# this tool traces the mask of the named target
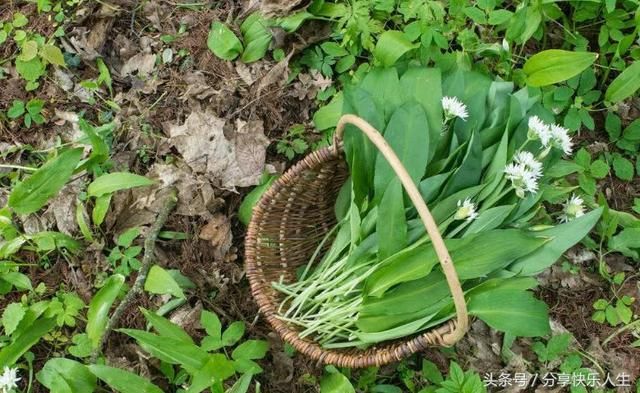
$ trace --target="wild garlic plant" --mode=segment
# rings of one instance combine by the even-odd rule
[[[12,393],[18,387],[17,383],[22,379],[18,377],[18,368],[13,368],[7,367],[5,366],[3,370],[2,374],[0,374],[0,393]]]
[[[406,69],[373,69],[359,84],[345,88],[343,113],[355,113],[381,131],[404,165],[427,203],[449,250],[465,294],[469,313],[483,320],[493,328],[519,336],[543,335],[549,332],[547,306],[528,291],[537,284],[532,276],[554,263],[563,252],[585,236],[598,219],[601,211],[583,212],[581,200],[573,198],[565,206],[561,226],[535,226],[545,184],[544,170],[572,150],[572,143],[566,129],[542,120],[554,117],[536,104],[540,97],[530,96],[527,90],[514,91],[511,83],[493,80],[482,73],[457,69],[444,74],[438,69],[410,67]],[[322,241],[295,282],[275,281],[272,286],[285,295],[278,311],[280,318],[299,327],[300,336],[312,338],[326,347],[365,346],[410,335],[441,324],[455,315],[452,299],[433,247],[414,208],[404,196],[402,187],[383,156],[358,131],[347,128],[344,141],[345,153],[351,174],[336,203],[337,224]],[[322,255],[328,243],[332,246]]]

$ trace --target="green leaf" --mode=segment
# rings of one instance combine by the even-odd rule
[[[376,228],[379,243],[378,250],[378,258],[382,260],[403,249],[407,244],[407,226],[403,198],[403,189],[398,179],[393,179],[389,184],[378,206],[378,218]]]
[[[407,170],[413,182],[417,184],[424,174],[428,160],[430,142],[429,137],[428,122],[423,107],[415,102],[407,102],[394,111],[384,132],[384,137]],[[376,157],[374,182],[376,198],[380,199],[386,191],[391,180],[398,177],[382,154],[378,152]]]
[[[53,358],[48,360],[40,371],[35,375],[38,381],[53,393],[81,393],[92,392],[96,389],[97,381],[96,377],[89,370],[85,365],[73,360],[62,358]]]
[[[610,250],[621,252],[624,255],[631,258],[638,259],[640,252],[640,228],[625,228],[618,234],[612,237],[608,243],[608,246]]]
[[[12,105],[7,112],[7,116],[11,119],[15,119],[20,117],[21,116],[25,113],[25,105],[24,101],[20,100],[14,100],[12,104]]]
[[[95,364],[88,366],[89,370],[98,378],[104,382],[110,387],[116,391],[122,393],[164,393],[161,389],[147,380],[147,379],[125,370],[108,366]]]
[[[87,325],[86,330],[88,338],[91,340],[93,348],[97,348],[108,322],[110,309],[120,292],[125,280],[125,276],[118,274],[114,274],[107,279],[102,287],[93,297],[89,305],[87,316]]]
[[[418,47],[419,45],[412,43],[401,31],[387,30],[381,34],[373,52],[375,59],[384,66],[387,67],[394,65],[399,58],[409,51]]]
[[[429,153],[427,159],[427,163],[433,158],[440,138],[443,117],[441,101],[442,99],[442,81],[440,69],[436,69],[421,67],[412,67],[405,71],[400,79],[400,88],[406,98],[415,100],[423,107],[428,123],[428,141],[427,146]],[[429,86],[429,89],[425,89],[424,86]]]
[[[615,104],[633,95],[640,87],[640,61],[636,61],[628,67],[611,82],[605,93],[605,100]]]
[[[583,70],[592,65],[598,56],[596,53],[586,52],[576,52],[554,49],[550,49],[538,53],[529,58],[525,63],[523,70],[527,77],[527,85],[534,87],[538,87],[552,84],[564,81],[580,74]]]
[[[100,197],[114,192],[120,190],[128,189],[136,187],[147,186],[154,184],[154,181],[142,176],[127,172],[115,172],[100,176],[88,185],[87,192],[89,196]]]
[[[246,63],[254,62],[264,57],[273,37],[268,27],[267,19],[263,19],[259,13],[253,13],[245,19],[240,28],[243,35],[243,37],[245,48],[240,59]]]
[[[593,162],[592,162],[590,166],[590,171],[592,176],[597,179],[601,179],[606,177],[608,175],[609,171],[609,167],[607,163],[602,160],[597,160]]]
[[[497,289],[480,293],[470,298],[468,302],[469,314],[476,316],[495,329],[515,336],[530,337],[543,336],[549,334],[550,330],[547,304],[536,299],[527,291]]]
[[[237,343],[241,339],[245,332],[245,326],[244,322],[240,321],[236,321],[231,324],[224,332],[222,335],[222,342],[224,346],[231,346]]]
[[[335,42],[331,41],[327,41],[320,45],[324,52],[329,55],[336,57],[340,57],[348,55],[349,53],[344,47]]]
[[[494,10],[489,13],[488,23],[491,25],[499,25],[504,23],[510,20],[514,13],[505,9],[497,9],[499,10]]]
[[[36,320],[33,324],[32,324],[25,328],[17,338],[17,339],[10,344],[4,347],[0,351],[0,368],[13,366],[22,355],[26,352],[57,324],[54,318]]]
[[[443,378],[442,374],[436,365],[432,362],[428,360],[424,359],[422,362],[422,374],[425,379],[434,384],[438,384],[442,382]]]
[[[76,334],[72,337],[72,341],[73,345],[68,348],[69,353],[74,356],[80,358],[89,357],[92,352],[92,345],[91,341],[85,333],[80,334]]]
[[[15,12],[13,15],[13,19],[12,23],[13,27],[18,28],[26,26],[28,23],[28,19],[23,13],[19,12]]]
[[[244,50],[241,42],[231,30],[227,26],[220,22],[217,21],[212,23],[210,31],[208,35],[207,44],[208,48],[218,57],[224,60],[233,60]]]
[[[342,114],[344,96],[342,90],[334,95],[329,103],[319,108],[313,116],[313,121],[316,128],[320,131],[328,129],[336,126],[339,119]]]
[[[24,61],[17,58],[15,62],[16,71],[19,73],[22,78],[29,82],[34,82],[38,80],[45,72],[45,66],[38,57],[36,57],[28,61]]]
[[[122,233],[117,237],[116,244],[121,247],[128,248],[132,246],[133,242],[140,234],[140,228],[136,227],[128,229]],[[134,256],[136,255],[131,255]]]
[[[97,79],[97,82],[99,85],[103,83],[107,86],[110,92],[112,93],[112,80],[111,75],[108,68],[104,62],[103,58],[98,58],[96,61],[99,72],[99,75]]]
[[[349,381],[349,379],[339,372],[325,374],[320,383],[320,393],[356,393],[354,388]]]
[[[38,44],[35,40],[30,40],[23,43],[21,48],[21,52],[18,58],[22,61],[27,62],[33,59],[37,56],[38,52]]]
[[[246,373],[241,376],[227,392],[228,393],[244,393],[248,392],[253,375],[249,373]]]
[[[71,176],[79,161],[83,153],[83,148],[77,148],[63,152],[57,157],[49,161],[28,177],[14,187],[9,197],[8,205],[20,214],[29,214],[38,210],[46,204],[48,200],[59,192]]]
[[[198,393],[208,388],[214,383],[218,384],[220,387],[217,391],[215,387],[212,391],[222,393],[222,382],[234,374],[234,364],[226,358],[226,356],[222,354],[212,354],[202,368],[198,370],[194,373],[192,383],[186,393]]]
[[[94,207],[92,211],[92,220],[95,226],[99,226],[103,223],[109,208],[110,203],[112,194],[106,194],[96,198]]]
[[[19,303],[12,303],[4,308],[2,315],[2,323],[4,330],[5,335],[11,335],[16,329],[25,314],[25,309],[23,305]]]
[[[179,285],[171,275],[164,269],[157,265],[151,266],[151,268],[145,281],[144,289],[148,292],[156,294],[169,294],[178,298],[185,298],[184,293]]]
[[[1,275],[0,274],[0,278],[11,284],[16,288],[20,290],[31,290],[33,289],[31,281],[27,275],[17,272],[9,272]]]
[[[623,138],[626,140],[634,142],[639,142],[640,140],[640,119],[636,119],[630,124],[626,127],[623,134]]]
[[[563,224],[557,225],[552,228],[543,230],[535,233],[536,235],[551,238],[551,240],[541,248],[532,253],[521,258],[514,262],[509,268],[509,270],[518,274],[528,276],[538,274],[553,264],[570,248],[580,241],[588,234],[598,221],[604,209],[601,207]]]
[[[151,311],[141,308],[141,310],[147,320],[158,333],[161,337],[166,337],[185,342],[190,344],[194,344],[193,339],[179,326],[167,319]]]
[[[305,11],[301,11],[278,19],[276,24],[283,29],[288,33],[294,32],[301,26],[303,22],[314,17],[314,15],[310,13]]]
[[[262,359],[266,354],[268,352],[269,346],[268,342],[261,340],[247,340],[234,349],[232,353],[232,357],[234,360],[243,359],[254,360],[258,359]]]
[[[570,342],[572,337],[570,333],[565,333],[563,334],[558,334],[551,337],[547,343],[546,348],[545,361],[555,360],[568,350]]]
[[[205,351],[193,344],[167,337],[159,336],[145,331],[130,329],[119,329],[118,331],[128,335],[136,340],[144,350],[161,360],[173,364],[178,364],[185,368],[189,373],[194,373],[205,365],[209,356]]]
[[[207,334],[213,338],[220,340],[222,339],[222,325],[218,317],[215,313],[204,310],[201,313],[200,321],[202,326],[204,327]]]
[[[613,159],[613,168],[616,175],[619,179],[626,181],[631,181],[634,176],[634,168],[632,163],[627,159],[619,155],[615,155]]]
[[[252,214],[254,206],[256,205],[264,193],[268,190],[271,185],[278,177],[276,176],[269,176],[267,181],[253,189],[250,193],[246,195],[241,204],[238,210],[238,218],[244,225],[248,225],[251,219]]]
[[[60,49],[54,45],[47,44],[42,47],[40,53],[41,57],[48,62],[52,64],[64,67],[66,66],[63,55]]]
[[[449,251],[460,280],[482,277],[498,269],[503,268],[518,258],[528,254],[542,246],[547,240],[530,236],[519,230],[509,229],[483,232],[461,239],[447,239],[445,243]],[[365,291],[368,295],[380,297],[390,288],[398,283],[416,280],[428,275],[438,262],[432,243],[428,243],[405,249],[386,260],[377,270],[370,275],[366,281]]]
[[[79,227],[80,231],[86,240],[93,242],[94,240],[93,235],[85,217],[86,216],[86,212],[84,208],[84,204],[80,200],[76,200],[75,217]]]
[[[491,230],[499,227],[514,209],[515,205],[505,205],[503,206],[499,206],[488,209],[480,214],[471,224],[467,229],[464,236],[472,234]]]
[[[480,183],[480,178],[482,174],[478,169],[482,166],[482,142],[479,133],[473,132],[467,146],[464,158],[460,166],[456,169],[447,182],[439,198],[447,197],[457,192],[476,185]]]

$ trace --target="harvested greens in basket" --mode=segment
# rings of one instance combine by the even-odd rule
[[[517,336],[539,336],[549,333],[548,311],[545,303],[536,299],[530,289],[537,285],[533,276],[553,264],[565,251],[583,238],[599,219],[601,209],[585,213],[580,203],[566,207],[562,225],[541,225],[550,221],[541,206],[542,194],[553,189],[545,171],[571,152],[571,142],[566,129],[554,124],[552,115],[537,104],[538,97],[525,90],[515,91],[512,83],[492,79],[478,72],[458,70],[443,74],[437,68],[403,68],[372,69],[359,83],[344,89],[343,112],[357,115],[379,130],[401,160],[429,207],[448,248],[465,294],[469,314],[479,318],[495,329]],[[280,318],[299,327],[300,335],[315,340],[327,348],[363,346],[411,335],[443,323],[456,315],[453,301],[430,239],[390,165],[367,137],[352,126],[347,126],[344,137],[344,149],[351,176],[339,194],[335,208],[338,224],[327,235],[307,264],[300,269],[297,282],[274,282],[272,286],[285,295],[278,312]],[[328,242],[333,242],[323,255]]]

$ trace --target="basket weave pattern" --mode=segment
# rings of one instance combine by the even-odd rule
[[[283,277],[288,283],[295,279],[295,270],[307,262],[323,238],[336,223],[334,205],[340,188],[348,177],[348,171],[341,148],[327,147],[310,154],[280,177],[263,196],[254,209],[245,240],[245,258],[246,270],[253,296],[259,305],[260,311],[278,334],[300,352],[322,363],[343,367],[358,368],[382,365],[401,360],[414,353],[435,345],[444,346],[447,342],[442,338],[456,329],[456,320],[451,320],[438,327],[415,336],[377,345],[364,350],[355,348],[337,349],[325,349],[310,339],[299,337],[297,328],[277,318],[277,310],[284,295],[273,289],[271,283]]]

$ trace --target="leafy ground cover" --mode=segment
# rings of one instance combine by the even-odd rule
[[[522,381],[553,390],[544,378],[573,391],[640,390],[640,322],[638,266],[640,247],[640,159],[640,98],[640,14],[638,1],[472,1],[396,0],[219,2],[35,0],[0,3],[0,308],[0,391],[39,392],[137,391],[290,392],[444,392],[523,391]],[[411,64],[482,72],[526,89],[571,132],[574,154],[553,166],[539,218],[557,220],[567,214],[565,201],[575,194],[588,212],[602,207],[602,216],[590,235],[539,276],[537,294],[549,307],[552,334],[541,338],[521,338],[499,334],[479,320],[456,348],[429,351],[394,365],[364,370],[323,368],[308,361],[280,341],[259,316],[242,271],[242,239],[251,204],[241,202],[254,186],[261,188],[308,151],[328,143],[345,100],[343,86],[361,81],[375,67],[405,67]]]

